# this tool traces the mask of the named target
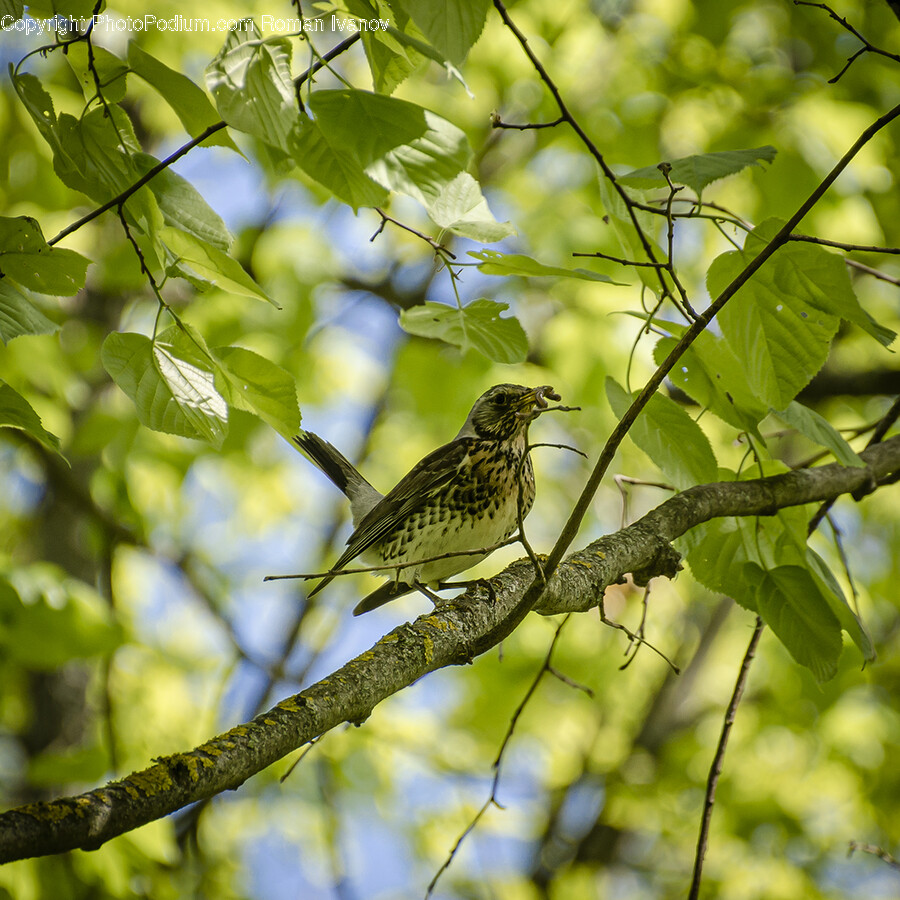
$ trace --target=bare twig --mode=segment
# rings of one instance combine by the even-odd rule
[[[831,240],[811,235],[798,234],[794,233],[789,236],[789,241],[803,242],[812,243],[841,249],[847,251],[866,252],[882,254],[889,254],[900,255],[900,248],[896,247],[889,247],[874,245],[864,245]]]
[[[508,728],[492,766],[494,773],[490,795],[461,834],[450,851],[446,859],[429,884],[424,899],[430,898],[442,874],[448,869],[465,839],[475,828],[480,820],[491,806],[503,807],[497,800],[497,794],[501,772],[501,767],[505,752],[511,740],[519,719],[545,674],[550,673],[558,677],[562,677],[552,669],[551,659],[562,630],[572,614],[567,614],[558,625],[542,665],[512,716]],[[582,686],[573,683],[572,686],[584,690]]]
[[[863,46],[852,55],[838,74],[829,79],[829,83],[836,83],[845,74],[856,59],[865,53],[870,52],[900,63],[900,55],[883,50],[872,44],[855,28],[845,18],[838,15],[831,7],[824,3],[807,0],[794,0],[795,6],[806,6],[821,9],[827,12],[830,17],[862,42]]]
[[[331,576],[335,577],[373,572],[386,571],[410,567],[454,557],[472,555],[482,555],[491,553],[498,549],[520,541],[519,535],[515,535],[505,540],[485,547],[469,550],[449,551],[442,554],[405,563],[398,565],[397,563],[363,567],[347,568],[320,573],[303,573],[280,575],[268,575],[264,577],[263,582],[282,580],[311,580]]]
[[[893,869],[900,870],[900,861],[881,847],[865,843],[850,841],[848,847],[848,856],[852,856],[856,850],[875,856],[884,862]]]
[[[551,122],[543,123],[529,123],[521,124],[507,123],[502,121],[498,113],[496,111],[491,114],[491,127],[495,129],[508,129],[524,131],[527,130],[536,130],[548,128],[552,128],[564,123],[567,120],[562,116]]]
[[[716,789],[722,769],[727,744],[736,713],[746,685],[749,669],[755,655],[761,634],[765,626],[761,618],[757,617],[755,627],[740,669],[730,703],[727,709],[720,737],[708,778],[704,807],[698,839],[692,880],[687,900],[698,900],[704,859],[708,844],[709,829],[714,806]]]
[[[385,213],[382,209],[375,207],[374,210],[381,218],[381,222],[378,228],[370,238],[370,242],[374,242],[377,237],[383,232],[386,225],[389,222],[410,233],[427,243],[434,250],[436,254],[455,260],[457,256],[445,246],[429,236],[398,220]]]

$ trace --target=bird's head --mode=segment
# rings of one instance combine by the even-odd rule
[[[513,384],[500,384],[492,387],[475,402],[458,437],[475,437],[492,440],[508,440],[521,431],[547,407],[547,398],[554,400],[560,399],[551,386],[545,385],[532,388]]]

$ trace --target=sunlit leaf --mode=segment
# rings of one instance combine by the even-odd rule
[[[700,427],[680,406],[664,395],[657,393],[652,397],[628,432],[635,444],[644,451],[676,488],[681,489],[717,480],[718,467],[709,440]],[[637,394],[629,394],[611,377],[606,379],[606,393],[613,411],[619,419],[623,417]]]
[[[207,440],[215,447],[220,448],[227,432],[228,405],[215,386],[215,365],[198,345],[196,334],[172,327],[152,341],[143,335],[128,333],[111,333],[103,343],[101,357],[104,367],[116,383],[133,401],[140,421],[148,428],[180,436]]]
[[[193,137],[197,137],[208,128],[222,120],[204,90],[185,75],[172,69],[142,49],[134,39],[128,45],[128,66],[159,93],[176,114],[187,132]],[[215,145],[227,146],[239,152],[227,130],[222,129],[205,140],[202,146]]]
[[[270,425],[280,434],[289,440],[297,433],[300,423],[295,381],[287,371],[255,353],[240,347],[220,347],[211,352],[220,366],[216,376],[216,386],[231,406],[254,413]]]
[[[433,46],[448,60],[457,65],[461,64],[483,29],[489,4],[488,0],[399,0],[398,5],[409,14]]]
[[[277,305],[239,264],[235,259],[216,247],[193,235],[172,227],[164,227],[159,233],[160,239],[172,256],[167,268],[170,273],[185,278],[199,290],[203,291],[215,287],[227,292],[258,299]]]
[[[525,277],[562,277],[613,284],[623,284],[612,280],[609,276],[582,268],[567,269],[563,267],[546,265],[524,254],[508,254],[486,249],[478,251],[469,251],[468,255],[480,261],[478,268],[485,274],[503,276],[515,275]]]
[[[527,337],[516,317],[501,318],[500,314],[508,308],[508,304],[483,299],[479,299],[460,309],[442,304],[430,302],[402,311],[400,318],[401,327],[409,333],[425,337],[434,338],[459,346],[462,350],[475,349],[490,359],[504,363],[522,362],[526,357],[528,349]]]
[[[772,163],[777,152],[774,147],[767,145],[751,149],[715,152],[690,156],[668,161],[671,168],[669,176],[673,183],[686,185],[700,195],[705,187],[717,180],[737,173],[749,166],[761,166],[762,162]],[[658,166],[648,166],[628,173],[618,179],[624,184],[644,189],[667,187],[666,179]]]

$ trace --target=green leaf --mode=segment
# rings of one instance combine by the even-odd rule
[[[426,109],[392,98],[380,98],[407,107],[406,114],[417,122],[425,125],[422,135],[385,153],[382,158],[371,163],[367,168],[368,174],[386,188],[406,194],[421,202],[426,208],[441,197],[445,187],[467,168],[471,157],[471,151],[464,132],[445,119]]]
[[[717,317],[724,335],[742,365],[752,390],[762,404],[782,410],[814,376],[825,362],[832,339],[839,325],[839,318],[822,310],[815,304],[810,280],[796,277],[793,245],[777,251],[727,303]],[[714,259],[706,276],[710,296],[718,296],[756,254],[733,250]]]
[[[61,456],[59,439],[53,434],[44,429],[40,417],[26,400],[10,386],[4,382],[0,381],[0,427],[10,427],[23,431],[37,441],[48,450]]]
[[[172,257],[166,268],[170,274],[183,277],[202,292],[214,286],[224,291],[242,296],[264,300],[277,306],[273,301],[240,265],[237,261],[221,250],[192,234],[170,227],[164,227],[159,233],[160,239]]]
[[[897,333],[877,323],[861,306],[855,294],[843,257],[820,246],[806,242],[793,242],[786,247],[781,248],[767,264],[777,266],[773,276],[776,280],[778,289],[786,295],[800,295],[811,306],[823,312],[843,319],[860,327],[884,346],[890,346]],[[746,238],[744,253],[755,256],[785,224],[781,219],[770,218],[762,223]]]
[[[457,65],[463,62],[469,50],[483,30],[489,4],[488,0],[399,0],[397,5],[410,15],[430,42],[444,58]]]
[[[443,187],[440,194],[427,207],[430,216],[434,222],[443,228],[461,236],[474,240],[487,243],[499,241],[516,232],[510,222],[498,223],[492,214],[477,182],[468,172],[461,172]]]
[[[291,44],[287,38],[264,39],[252,19],[242,19],[239,27],[230,31],[222,48],[206,69],[206,81],[220,115],[229,125],[258,138],[286,154],[290,154],[290,136],[298,119],[297,100],[290,70]]]
[[[543,264],[526,255],[520,254],[505,254],[498,251],[485,249],[478,251],[468,251],[468,255],[480,261],[479,270],[485,274],[503,276],[515,275],[525,277],[566,277],[588,281],[622,285],[605,275],[582,268],[571,269]]]
[[[814,442],[823,446],[830,450],[841,465],[865,468],[865,463],[840,434],[823,416],[793,400],[784,410],[775,411],[776,415],[789,425]]]
[[[221,447],[227,432],[227,403],[215,388],[215,367],[196,332],[172,327],[152,341],[142,335],[130,333],[112,333],[105,339],[101,351],[101,360],[106,370],[117,384],[133,401],[141,424],[154,430],[191,438],[208,440],[215,448]]]
[[[394,36],[386,30],[365,31],[361,37],[372,76],[375,90],[384,94],[391,94],[426,57],[420,51]],[[390,7],[381,2],[377,2],[377,16],[386,18],[391,23],[390,30],[397,32],[405,37],[410,36],[420,41],[425,37],[408,16],[399,6]]]
[[[679,490],[716,480],[718,473],[717,463],[708,439],[700,427],[684,410],[668,397],[656,392],[628,432],[635,444],[644,451],[663,473]],[[620,420],[624,416],[637,394],[629,394],[609,376],[606,380],[606,393],[613,411]]]
[[[835,576],[822,558],[812,548],[807,548],[806,556],[807,567],[812,577],[816,581],[820,593],[826,600],[843,628],[848,634],[862,653],[866,661],[874,661],[876,654],[868,634],[860,619],[850,606]]]
[[[425,109],[409,102],[357,89],[315,91],[309,99],[308,105],[320,129],[329,141],[351,153],[363,169],[384,157],[392,150],[402,145],[410,144],[427,133],[429,128]]]
[[[524,361],[527,355],[528,345],[527,337],[516,317],[501,318],[500,314],[507,309],[509,305],[485,299],[479,299],[462,308],[431,302],[416,306],[402,312],[400,318],[400,326],[409,333],[425,337],[434,338],[459,346],[462,350],[475,349],[491,360],[509,364]]]
[[[292,138],[292,152],[294,160],[305,173],[329,190],[337,197],[354,208],[379,206],[385,203],[389,192],[381,185],[377,183],[364,171],[357,158],[338,143],[333,143],[321,130],[317,122],[304,118]]]
[[[827,600],[820,591],[818,584],[807,569],[797,566],[782,566],[766,571],[754,563],[747,563],[743,568],[742,573],[747,582],[755,586],[758,613],[788,650],[797,662],[809,668],[820,682],[828,680],[836,674],[838,661],[842,648],[840,624]]]
[[[201,194],[186,180],[169,168],[165,168],[153,177],[148,186],[156,199],[160,211],[166,224],[186,232],[222,251],[228,251],[233,239],[223,220],[207,203]],[[154,157],[141,153],[134,156],[136,167],[144,174],[159,163]]]
[[[23,335],[45,334],[55,332],[60,327],[46,317],[37,307],[6,279],[0,279],[0,339],[5,344],[14,338]]]
[[[300,414],[297,403],[296,387],[293,377],[285,370],[255,353],[239,347],[221,347],[212,351],[220,369],[216,374],[216,386],[231,406],[256,414],[289,441],[293,438],[300,426]]]
[[[0,277],[8,276],[25,287],[40,293],[67,296],[76,294],[84,285],[89,260],[73,250],[51,247],[46,242],[36,219],[28,217],[9,218],[0,216]]]
[[[71,660],[109,654],[123,642],[122,628],[113,621],[108,604],[87,584],[66,576],[58,567],[43,563],[20,569],[7,578],[0,577],[0,655],[33,669],[51,671]]]
[[[764,444],[757,425],[768,413],[768,408],[758,401],[750,388],[742,367],[728,343],[706,330],[698,336],[693,345],[683,352],[668,376],[673,385],[683,390],[701,406],[708,409],[728,424],[742,431],[747,431]],[[659,364],[666,359],[677,343],[675,338],[662,337],[654,348],[654,360]],[[683,331],[680,326],[655,320],[655,324],[663,329]]]
[[[128,66],[159,93],[176,114],[187,132],[193,137],[200,135],[208,128],[222,120],[204,90],[186,76],[172,69],[142,49],[133,39],[128,46]],[[205,140],[202,146],[217,145],[226,146],[240,152],[226,129],[222,129]]]
[[[691,188],[699,197],[706,186],[717,180],[737,173],[749,166],[761,165],[761,161],[772,163],[777,152],[774,147],[767,145],[751,149],[716,152],[689,156],[670,161],[671,169],[669,176],[673,184],[683,184]],[[657,166],[651,166],[634,170],[618,178],[623,184],[645,189],[667,187],[666,179]]]
[[[92,43],[93,66],[97,73],[104,99],[108,102],[117,103],[123,99],[126,94],[128,66],[117,55],[102,47]],[[89,65],[88,48],[86,42],[73,42],[66,49],[66,58],[80,84],[83,95],[90,102],[97,94],[97,86]]]

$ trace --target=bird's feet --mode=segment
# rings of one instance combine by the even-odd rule
[[[460,588],[467,589],[475,587],[479,587],[483,588],[488,592],[491,603],[495,603],[497,598],[495,589],[489,580],[485,578],[480,578],[468,581],[440,583],[438,586],[440,590],[455,588]]]

